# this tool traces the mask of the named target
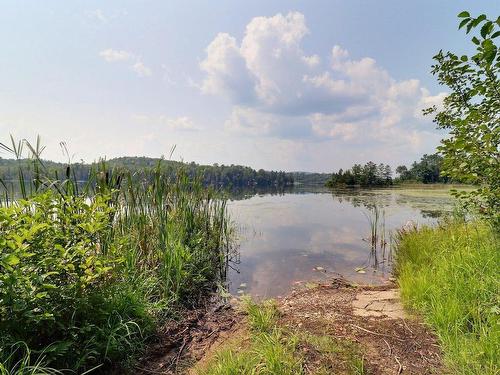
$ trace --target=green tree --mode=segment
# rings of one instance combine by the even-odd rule
[[[473,202],[480,212],[493,219],[496,223],[500,225],[500,159],[499,152],[500,130],[500,85],[499,81],[500,63],[500,54],[495,43],[500,35],[500,16],[495,20],[490,20],[483,14],[477,17],[473,17],[465,11],[457,16],[462,19],[458,29],[465,28],[467,34],[473,32],[472,43],[475,48],[475,54],[459,56],[451,52],[440,51],[434,58],[436,62],[432,69],[440,84],[447,86],[450,92],[444,100],[442,111],[434,107],[423,111],[428,114],[434,114],[434,120],[438,127],[449,131],[449,137],[443,139],[439,150],[444,156],[443,173],[453,179],[462,180],[479,185],[479,189],[469,197],[468,202]]]

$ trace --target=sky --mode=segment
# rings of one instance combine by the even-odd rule
[[[432,105],[440,106],[447,92],[431,74],[432,56],[442,48],[459,54],[470,52],[471,44],[463,32],[457,30],[457,14],[463,10],[496,18],[500,13],[500,1],[362,1],[358,0],[252,1],[91,1],[43,1],[3,0],[0,5],[0,142],[9,142],[9,137],[32,140],[39,134],[45,147],[43,158],[61,161],[67,160],[58,143],[66,143],[73,161],[93,161],[101,157],[133,156],[168,157],[174,145],[173,159],[208,164],[238,164],[273,170],[328,172],[371,160],[392,165],[407,164],[434,150],[446,133],[435,129],[432,119],[422,116],[421,110]]]

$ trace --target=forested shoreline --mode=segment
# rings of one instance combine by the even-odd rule
[[[203,185],[213,187],[222,188],[285,187],[293,185],[296,174],[282,171],[266,171],[262,169],[256,170],[246,166],[236,165],[201,165],[193,162],[187,163],[156,158],[140,157],[120,157],[105,161],[108,168],[120,171],[127,171],[140,178],[148,174],[147,172],[156,169],[159,165],[165,175],[173,177],[181,167],[189,178],[199,177]],[[80,162],[76,163],[62,163],[44,160],[43,163],[48,174],[59,179],[70,177],[75,181],[86,182],[102,161],[91,163]],[[35,173],[31,167],[33,161],[29,159],[0,159],[0,179],[4,181],[18,181],[20,166],[27,180],[33,179]],[[71,176],[67,176],[68,166],[71,166]]]
[[[211,165],[203,165],[192,162],[187,163],[157,158],[139,157],[121,157],[104,161],[109,168],[118,171],[128,171],[138,178],[145,177],[145,171],[156,169],[159,165],[167,176],[175,176],[181,167],[189,178],[200,178],[202,185],[227,189],[266,188],[281,188],[293,186],[297,184],[308,185],[325,185],[329,187],[355,186],[366,187],[381,187],[404,183],[421,183],[426,184],[439,183],[462,182],[451,179],[441,174],[443,158],[439,154],[423,155],[420,161],[415,161],[408,167],[404,165],[396,167],[395,174],[390,165],[370,161],[364,165],[355,164],[349,169],[340,169],[336,172],[331,173],[268,171],[262,169],[256,170],[248,166],[215,164]],[[74,163],[63,163],[43,160],[46,172],[57,179],[71,177],[74,181],[87,182],[92,173],[102,161],[91,163],[78,162]],[[6,183],[18,180],[20,167],[23,171],[25,179],[32,180],[34,176],[32,168],[33,159],[5,159],[0,157],[0,180]],[[70,166],[71,176],[67,176],[68,166]]]
[[[464,179],[450,179],[449,177],[442,175],[443,157],[438,154],[424,154],[420,160],[412,163],[410,167],[403,165],[398,166],[395,171],[397,177],[393,177],[394,173],[389,164],[377,164],[371,161],[363,165],[359,164],[355,164],[349,169],[344,170],[340,168],[338,172],[334,172],[326,183],[328,187],[350,186],[375,187],[391,186],[395,184],[414,183],[432,184],[437,183],[468,182]]]

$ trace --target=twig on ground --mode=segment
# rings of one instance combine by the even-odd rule
[[[362,327],[352,324],[350,325],[352,326],[368,333],[384,337],[387,337],[395,339],[401,342],[404,342],[404,340],[397,337],[380,333],[368,330]]]
[[[394,356],[394,357],[396,360],[399,366],[398,373],[397,373],[398,375],[402,373],[403,369],[403,367],[399,360],[398,360],[397,356]]]
[[[385,342],[388,347],[389,351],[389,355],[392,355],[392,349],[388,342],[384,339],[382,340]]]

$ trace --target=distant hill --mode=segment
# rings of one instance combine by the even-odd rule
[[[295,174],[282,171],[275,171],[255,170],[249,167],[238,165],[201,165],[193,162],[189,163],[144,157],[120,157],[104,161],[108,168],[123,169],[137,173],[160,166],[174,175],[179,168],[184,168],[189,176],[200,176],[205,184],[211,186],[233,188],[258,187],[284,187],[293,185]],[[22,166],[26,178],[31,179],[31,162],[27,159],[17,160],[0,158],[0,178],[4,181],[17,181],[19,176],[19,166]],[[79,181],[84,181],[88,180],[90,170],[98,163],[71,163],[71,177]],[[67,174],[68,164],[49,161],[43,161],[48,174],[53,177],[61,178]]]

